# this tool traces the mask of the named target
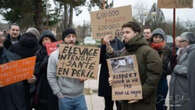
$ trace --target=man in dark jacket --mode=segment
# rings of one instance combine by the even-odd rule
[[[25,99],[24,92],[24,87],[21,82],[17,82],[19,83],[12,84],[4,87],[1,84],[0,87],[0,110],[27,110]],[[8,51],[3,45],[2,35],[0,35],[0,64],[2,64],[15,60],[19,59],[20,58],[16,55]]]
[[[149,45],[151,43],[152,31],[152,29],[148,26],[144,26],[143,30],[143,34],[144,38],[148,41]]]
[[[9,33],[7,37],[6,38],[5,42],[4,43],[4,47],[8,49],[9,49],[10,46],[17,43],[18,41],[19,43],[20,35],[20,27],[16,24],[11,24],[9,28]]]
[[[126,101],[122,101],[122,110],[154,110],[156,109],[155,104],[156,106],[156,91],[158,83],[161,77],[162,69],[162,63],[160,58],[157,52],[150,47],[149,46],[146,40],[140,35],[141,29],[139,25],[135,22],[128,22],[122,26],[123,40],[126,49],[120,54],[117,54],[120,56],[134,55],[136,56],[138,65],[141,82],[142,87],[142,91],[143,99],[139,100],[131,99],[133,100]],[[109,52],[111,54],[115,54],[117,55],[109,45],[108,47],[107,52]],[[109,44],[107,38],[105,38],[105,40],[107,43],[108,46]]]
[[[101,50],[100,59],[101,67],[99,81],[99,85],[98,94],[99,96],[103,96],[105,100],[105,110],[113,110],[113,106],[114,102],[112,100],[112,93],[111,86],[110,86],[108,81],[109,75],[108,68],[106,60],[109,58],[110,58],[108,54],[106,54],[106,46],[102,41]],[[110,44],[115,51],[122,50],[120,49],[124,48],[124,46],[122,42],[116,37],[111,41],[110,40]],[[117,110],[120,110],[120,105],[118,101],[116,101]]]

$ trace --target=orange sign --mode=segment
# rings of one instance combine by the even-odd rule
[[[33,72],[34,74],[34,70],[36,58],[35,56],[33,57],[31,57],[15,61],[13,61],[8,63],[2,64],[0,66],[0,85],[2,86],[6,86],[23,80],[32,78]]]
[[[46,47],[48,55],[49,55],[54,51],[57,49],[58,45],[62,43],[62,40],[60,41],[49,43],[46,44]]]

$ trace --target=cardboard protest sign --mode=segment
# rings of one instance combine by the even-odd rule
[[[98,69],[100,53],[100,49],[96,47],[82,46],[75,46],[71,45],[60,44],[59,51],[59,55],[58,57],[59,61],[57,67],[57,76],[69,77],[74,78],[80,78],[93,79],[97,79]]]
[[[129,56],[125,56],[121,57],[113,58],[107,60],[110,75],[113,79],[112,84],[112,99],[115,100],[125,100],[138,99],[142,99],[142,88],[139,74],[137,61],[135,55],[131,55]]]
[[[193,0],[158,0],[158,8],[193,8]]]
[[[2,64],[0,66],[0,85],[6,86],[14,83],[19,82],[23,80],[32,78],[33,72],[34,74],[34,69],[35,65],[36,57],[28,57],[30,58],[20,59],[22,60],[13,61],[8,63]]]
[[[46,43],[46,48],[48,55],[49,55],[59,47],[57,46],[63,42],[62,40],[60,41],[50,43]]]
[[[95,11],[90,13],[91,17],[91,23],[92,33],[92,37],[95,39],[100,39],[104,36],[108,34],[110,34],[114,37],[115,37],[115,33],[119,33],[121,31],[121,27],[123,24],[128,22],[132,20],[132,11],[131,6],[125,6],[123,7],[107,9],[104,9],[99,11]]]

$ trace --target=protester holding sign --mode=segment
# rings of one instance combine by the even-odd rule
[[[139,25],[135,22],[128,22],[122,26],[123,40],[126,50],[117,55],[121,56],[130,55],[135,55],[137,59],[141,82],[142,85],[143,99],[139,100],[132,100],[134,99],[127,101],[122,101],[122,110],[155,110],[156,108],[156,91],[158,83],[161,77],[162,69],[162,63],[160,58],[157,52],[150,47],[149,46],[146,40],[140,35],[141,29]],[[115,55],[116,53],[112,51],[114,49],[108,49],[110,48],[106,49],[109,50],[109,53]],[[110,40],[108,38],[104,38],[105,42],[107,42],[107,45],[109,45],[108,41]]]
[[[156,29],[152,32],[151,42],[150,46],[158,52],[162,60],[163,64],[163,71],[160,81],[158,85],[157,94],[157,105],[156,103],[157,110],[166,110],[165,100],[168,92],[168,86],[167,79],[167,75],[172,73],[172,71],[170,67],[169,68],[169,63],[172,68],[173,61],[172,63],[173,60],[172,53],[168,46],[166,46],[166,42],[165,42],[167,38],[166,37],[165,32],[160,28],[158,28]]]
[[[54,95],[53,94],[50,86],[49,85],[47,78],[47,70],[48,58],[49,58],[48,54],[46,50],[46,43],[56,42],[56,39],[54,35],[51,31],[47,30],[45,30],[41,35],[39,43],[40,47],[41,46],[39,50],[36,53],[37,58],[36,65],[36,69],[35,67],[36,72],[35,72],[37,80],[36,85],[36,92],[37,100],[35,101],[37,106],[37,109],[35,110],[58,110],[58,108],[57,97]]]
[[[60,110],[87,110],[87,108],[85,98],[83,94],[84,86],[84,79],[79,79],[63,77],[57,77],[57,65],[59,61],[58,59],[59,53],[59,49],[58,49],[52,53],[49,58],[47,72],[47,77],[50,85],[52,89],[54,94],[58,97],[59,109]],[[75,45],[76,43],[77,36],[75,30],[70,28],[64,31],[62,35],[62,39],[66,45]]]
[[[22,58],[25,58],[35,56],[35,54],[38,49],[38,41],[37,37],[33,34],[29,32],[25,33],[21,36],[21,37],[18,43],[15,44],[10,46],[9,49],[12,52],[18,55]],[[34,95],[35,90],[35,86],[34,84],[36,80],[36,78],[34,75],[33,78],[29,79],[25,81],[24,80],[25,92],[26,98],[26,102],[28,102],[28,108],[30,109],[32,108],[32,104],[31,102],[33,93]]]
[[[0,81],[0,110],[27,110],[27,106],[25,100],[24,85],[23,87],[22,82],[20,82],[3,87],[1,84],[1,79]],[[12,53],[7,50],[6,49],[3,44],[4,40],[3,42],[2,37],[4,36],[0,35],[0,64],[2,64],[15,60],[19,59],[20,58],[16,55]]]

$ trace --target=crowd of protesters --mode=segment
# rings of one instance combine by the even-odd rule
[[[98,94],[100,97],[104,97],[105,106],[105,110],[113,110],[114,101],[116,104],[117,110],[167,110],[167,105],[164,100],[168,97],[169,101],[170,110],[195,110],[195,83],[193,78],[195,78],[195,70],[194,72],[195,65],[193,61],[195,56],[195,35],[191,32],[184,32],[175,38],[176,48],[176,54],[173,54],[172,48],[166,45],[167,36],[163,29],[157,28],[152,31],[150,26],[140,27],[138,23],[130,21],[121,27],[122,39],[116,34],[114,37],[110,35],[102,36],[100,48],[101,49],[100,56],[100,62],[101,66],[99,78],[99,83]],[[59,49],[56,50],[49,55],[47,54],[46,43],[56,42],[57,40],[54,34],[49,30],[45,30],[40,33],[36,28],[32,27],[28,28],[25,33],[21,34],[19,25],[15,24],[10,25],[8,34],[6,35],[2,32],[0,32],[0,64],[3,64],[12,61],[30,57],[36,56],[36,62],[34,74],[32,78],[6,86],[2,86],[0,80],[0,110],[33,110],[31,109],[40,110],[88,110],[84,94],[84,83],[86,79],[80,78],[80,79],[60,77],[56,75],[59,53]],[[137,59],[143,95],[143,99],[137,100],[126,100],[112,101],[112,77],[109,76],[108,66],[106,60],[114,57],[125,56],[128,55],[135,55]],[[63,31],[61,38],[63,44],[70,45],[78,45],[76,29],[68,28]],[[168,88],[167,75],[171,75],[170,83]],[[169,96],[167,94],[169,90]]]

